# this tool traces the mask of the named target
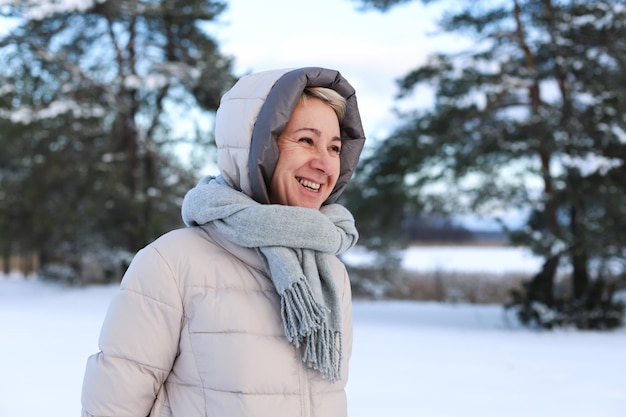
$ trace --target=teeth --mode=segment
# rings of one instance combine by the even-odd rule
[[[314,191],[318,191],[320,187],[320,184],[316,183],[300,178],[298,178],[298,182],[302,185]]]

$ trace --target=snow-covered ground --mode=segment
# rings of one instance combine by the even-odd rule
[[[499,246],[414,246],[403,252],[402,261],[402,267],[411,270],[424,271],[487,272],[497,274],[506,272],[525,273],[535,273],[539,271],[543,261],[526,248]],[[366,262],[372,258],[363,248],[357,247],[352,249],[343,256],[344,262],[356,264]]]
[[[355,340],[348,391],[350,417],[626,417],[626,327],[610,332],[586,332],[571,330],[547,332],[524,329],[516,324],[514,318],[505,314],[500,306],[486,305],[354,301]],[[82,378],[86,357],[97,350],[98,332],[109,301],[117,289],[116,285],[67,288],[39,281],[0,277],[0,417],[65,417],[79,415]],[[490,253],[491,265],[503,258]],[[455,264],[448,253],[446,265]]]

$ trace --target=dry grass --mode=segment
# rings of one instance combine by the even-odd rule
[[[510,301],[510,294],[512,290],[521,288],[523,282],[531,278],[529,274],[517,273],[496,274],[489,272],[481,273],[467,272],[469,273],[437,271],[424,273],[402,270],[391,270],[350,267],[349,271],[353,287],[353,293],[356,298],[406,299],[426,301],[464,302],[481,304],[494,303],[502,304]]]
[[[29,254],[25,255],[12,255],[7,258],[0,256],[0,273],[20,273],[24,275],[30,275],[38,272],[39,268],[39,260],[37,254]]]

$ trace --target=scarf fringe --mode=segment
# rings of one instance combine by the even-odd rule
[[[334,383],[341,379],[342,343],[341,332],[331,330],[324,324],[321,329],[314,331],[312,337],[305,338],[305,345],[302,359],[308,366],[321,372],[323,377],[327,380]]]
[[[287,288],[281,296],[281,314],[287,339],[297,348],[303,348],[302,361],[308,366],[321,372],[324,378],[331,382],[336,382],[341,379],[342,343],[342,336],[340,331],[334,331],[329,328],[326,317],[330,310],[314,300],[309,283],[306,279],[301,279]]]

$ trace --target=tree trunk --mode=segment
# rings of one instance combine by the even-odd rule
[[[570,226],[573,242],[574,242],[570,251],[571,261],[573,270],[572,275],[573,298],[579,300],[583,298],[587,292],[589,284],[588,259],[588,253],[585,242],[583,229],[579,224],[579,213],[581,210],[577,204],[573,204],[570,213]]]
[[[572,253],[571,260],[573,268],[572,282],[573,286],[573,295],[575,299],[582,299],[587,293],[589,285],[588,256],[585,250],[579,250]]]
[[[2,256],[3,262],[3,272],[5,275],[9,275],[11,271],[10,269],[11,253],[9,249],[5,247],[5,249]]]
[[[557,255],[549,258],[545,261],[540,272],[533,277],[529,284],[527,297],[529,301],[537,301],[549,306],[553,306],[554,302],[553,289],[554,279],[558,265],[561,257]]]
[[[554,189],[552,176],[550,169],[552,154],[551,145],[552,137],[544,125],[540,112],[542,105],[539,79],[535,79],[528,89],[528,96],[532,123],[531,130],[539,141],[537,151],[541,166],[544,189],[545,205],[543,211],[544,223],[548,232],[556,237],[560,235],[559,225],[557,219],[557,208],[554,199]],[[529,289],[528,299],[542,301],[548,305],[552,305],[553,297],[554,279],[559,260],[559,254],[547,256],[540,272],[533,277]],[[519,3],[515,0],[514,12],[518,45],[524,53],[526,66],[531,74],[537,74],[536,60],[526,39],[524,23],[521,17],[522,12]]]

